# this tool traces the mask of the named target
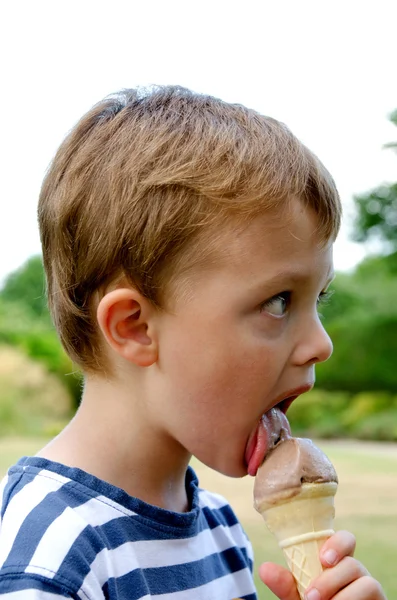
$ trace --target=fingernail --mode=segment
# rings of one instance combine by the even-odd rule
[[[335,565],[337,561],[338,557],[336,552],[334,550],[330,549],[326,551],[323,556],[324,560],[330,565]]]
[[[316,588],[312,588],[310,591],[305,594],[305,600],[321,600],[320,594],[318,590]]]

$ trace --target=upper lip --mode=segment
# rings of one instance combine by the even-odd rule
[[[313,388],[314,382],[307,382],[307,383],[297,387],[291,389],[281,394],[277,397],[272,405],[268,410],[272,408],[281,403],[285,403],[285,405],[280,407],[281,411],[285,413],[292,402],[294,400],[300,395],[309,391]]]

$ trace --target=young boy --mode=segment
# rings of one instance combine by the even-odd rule
[[[62,144],[45,179],[38,207],[50,307],[63,347],[84,372],[85,382],[80,409],[65,430],[35,457],[21,459],[3,482],[0,545],[0,593],[13,600],[53,600],[64,598],[89,600],[186,599],[224,600],[256,598],[252,575],[253,552],[230,506],[219,496],[200,489],[189,462],[192,455],[218,471],[235,478],[254,473],[282,427],[288,427],[284,413],[291,400],[313,386],[315,364],[328,359],[333,347],[318,318],[317,306],[332,278],[332,246],[340,223],[340,204],[333,181],[321,163],[283,125],[251,110],[172,86],[145,91],[127,90],[96,105],[77,125]],[[306,593],[309,600],[384,600],[380,586],[353,557],[354,537],[341,531],[326,542],[321,559],[327,568]],[[260,567],[261,578],[281,600],[299,600],[291,574],[281,567],[269,563]]]

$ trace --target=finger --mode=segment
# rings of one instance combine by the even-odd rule
[[[259,568],[259,575],[261,579],[276,596],[281,600],[300,600],[295,581],[290,571],[274,563],[263,563]]]
[[[353,600],[387,600],[386,596],[379,582],[369,576],[365,576],[358,579],[335,595],[332,600]]]
[[[365,568],[359,561],[352,557],[344,557],[336,566],[331,569],[327,569],[317,578],[311,584],[306,592],[306,596],[310,599],[311,595],[316,599],[313,589],[318,590],[317,598],[323,600],[336,600],[338,592],[351,584],[357,580],[369,576],[368,572]],[[370,597],[366,595],[365,600],[369,600]]]
[[[325,567],[335,566],[342,559],[347,556],[353,556],[356,546],[356,540],[353,534],[347,531],[341,530],[332,535],[323,545],[320,554],[320,560]]]

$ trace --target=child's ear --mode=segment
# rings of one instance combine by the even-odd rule
[[[97,318],[99,326],[110,347],[118,354],[130,362],[143,367],[150,366],[156,362],[158,355],[157,341],[154,334],[153,320],[154,316],[154,309],[150,302],[135,290],[131,288],[120,288],[106,293],[99,303],[97,310]]]

